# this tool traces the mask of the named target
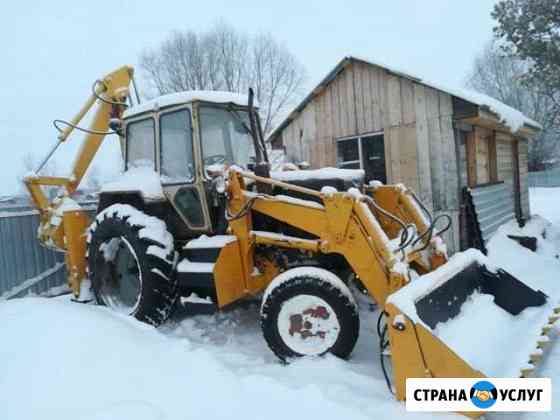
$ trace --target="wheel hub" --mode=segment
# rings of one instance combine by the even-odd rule
[[[340,325],[335,312],[331,306],[325,301],[317,296],[309,295],[298,295],[284,302],[278,317],[278,328],[284,343],[294,351],[303,355],[317,355],[322,354],[329,350],[335,343],[338,338],[340,330]]]
[[[133,248],[124,237],[112,239],[103,250],[103,257],[110,265],[111,269],[106,274],[100,292],[100,297],[105,305],[120,312],[129,314],[133,313],[138,305],[141,291],[141,274],[138,260]]]

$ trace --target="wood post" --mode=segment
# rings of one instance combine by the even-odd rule
[[[477,183],[477,175],[476,152],[476,143],[475,130],[467,133],[465,141],[466,145],[467,172],[467,177],[468,187],[474,187]]]

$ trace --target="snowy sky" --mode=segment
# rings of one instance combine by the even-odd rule
[[[247,32],[268,31],[287,45],[308,69],[310,89],[345,55],[359,55],[397,66],[448,85],[462,85],[475,55],[490,38],[493,22],[490,15],[494,0],[457,1],[453,0],[371,0],[365,1],[287,0],[272,2],[210,0],[206,1],[150,1],[98,0],[94,2],[17,0],[3,3],[0,30],[1,78],[0,124],[4,149],[0,156],[0,195],[21,191],[17,178],[22,172],[22,157],[31,150],[39,159],[55,141],[57,135],[50,122],[55,118],[70,119],[88,95],[93,81],[122,64],[137,64],[137,57],[144,48],[155,46],[173,30],[187,29],[204,30],[221,18]],[[108,137],[95,163],[107,175],[118,171],[118,149],[115,137]],[[56,157],[62,176],[69,170],[79,142],[77,137],[74,144],[66,144]]]

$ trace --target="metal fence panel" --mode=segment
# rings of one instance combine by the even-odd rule
[[[560,187],[560,168],[550,169],[550,170],[535,172],[529,172],[528,177],[529,187]]]
[[[35,293],[42,293],[53,287],[65,284],[66,280],[66,274],[64,266],[64,254],[42,247],[37,239],[37,230],[39,223],[39,216],[37,212],[31,210],[23,211],[19,209],[18,213],[2,211],[0,215],[0,297],[16,297],[24,295],[30,292]]]
[[[481,235],[485,243],[489,240],[493,233],[503,224],[515,219],[515,204],[511,192],[511,185],[504,183],[492,185],[470,189],[470,193],[475,207]]]

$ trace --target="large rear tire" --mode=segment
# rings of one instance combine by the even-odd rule
[[[261,326],[264,337],[271,350],[282,360],[306,356],[318,356],[331,353],[341,358],[347,358],[353,350],[359,335],[359,318],[358,309],[349,289],[336,275],[324,269],[305,267],[299,267],[284,272],[271,283],[264,294],[261,310]]]
[[[115,204],[100,212],[88,231],[88,272],[93,292],[98,303],[134,317],[139,320],[155,326],[162,324],[169,316],[177,296],[177,285],[174,273],[175,254],[172,237],[167,230],[164,222],[154,217],[149,216],[129,205]]]

